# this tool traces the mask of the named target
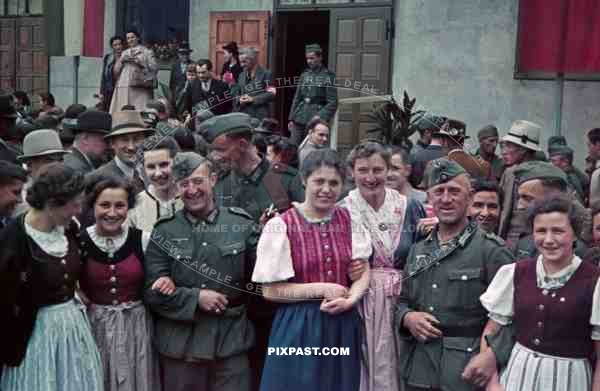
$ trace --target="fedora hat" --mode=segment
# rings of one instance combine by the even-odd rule
[[[526,149],[531,150],[536,152],[541,150],[539,146],[539,141],[541,129],[541,126],[533,122],[524,120],[516,120],[511,126],[507,134],[502,138],[501,142],[509,142],[520,146]]]
[[[112,116],[112,130],[104,138],[109,138],[127,134],[140,133],[151,134],[155,132],[155,129],[147,128],[139,111],[129,110],[124,111],[117,111]]]
[[[77,116],[77,125],[73,129],[75,133],[82,132],[90,132],[94,133],[107,134],[111,131],[112,123],[112,118],[110,114],[106,112],[97,110],[87,110]]]
[[[31,132],[25,136],[23,143],[23,155],[19,156],[17,160],[21,161],[36,157],[57,154],[62,154],[69,153],[69,151],[64,150],[59,135],[55,130],[49,129],[39,129]]]

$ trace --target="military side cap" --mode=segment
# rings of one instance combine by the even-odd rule
[[[446,118],[442,116],[433,115],[424,115],[416,122],[414,126],[418,132],[422,132],[426,130],[437,130],[441,128],[444,124],[446,122]]]
[[[551,136],[548,140],[548,148],[550,148],[552,146],[567,146],[567,144],[566,140],[564,136]]]
[[[316,43],[312,43],[314,44],[307,44],[305,47],[305,53],[310,53],[315,52],[313,53],[318,53],[322,52],[322,49],[320,45]]]
[[[178,152],[175,156],[172,165],[172,172],[173,178],[177,181],[184,179],[188,177],[199,167],[208,160],[195,152]]]
[[[574,153],[573,149],[567,146],[562,146],[558,145],[560,146],[553,146],[551,150],[550,148],[549,155],[550,157],[555,156],[560,156],[564,158],[572,160],[573,158]]]
[[[440,158],[430,162],[427,167],[424,174],[424,184],[427,189],[437,185],[445,183],[462,174],[466,174],[466,170],[459,164],[446,158]]]
[[[224,135],[233,135],[252,131],[251,117],[244,113],[231,113],[222,115],[216,116],[206,121],[206,128],[204,136],[208,143],[212,143],[218,137]]]
[[[566,187],[568,184],[567,177],[564,171],[557,167],[549,163],[540,161],[529,161],[521,164],[515,169],[514,174],[519,184],[525,183],[525,182],[537,179],[556,179],[561,180]]]
[[[484,127],[480,130],[479,130],[477,134],[478,140],[481,140],[488,137],[499,137],[499,135],[498,130],[496,126],[490,124]]]

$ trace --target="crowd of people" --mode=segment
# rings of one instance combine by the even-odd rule
[[[29,119],[26,94],[0,95],[0,337],[1,391],[287,390],[402,391],[421,390],[600,390],[600,297],[598,262],[600,258],[600,168],[600,127],[586,132],[590,166],[583,171],[573,165],[573,151],[562,136],[549,139],[547,152],[540,149],[540,125],[520,119],[504,132],[489,124],[477,132],[478,149],[469,148],[465,123],[442,116],[425,115],[417,125],[419,139],[412,149],[366,140],[355,146],[344,160],[329,144],[329,122],[336,107],[335,87],[322,85],[299,86],[288,125],[282,126],[272,118],[270,72],[256,64],[256,51],[230,43],[220,77],[213,75],[210,60],[189,61],[190,48],[181,48],[181,56],[172,73],[172,99],[153,99],[105,70],[112,83],[103,83],[103,97],[113,96],[101,111],[74,104],[61,114],[49,98],[40,117],[55,119],[41,124]],[[118,74],[135,73],[146,55],[134,30],[127,33],[128,49],[111,59]],[[314,44],[306,46],[307,73],[329,73],[321,64],[322,49]],[[230,104],[219,102],[206,108],[207,92],[220,87],[236,91]],[[111,40],[116,54],[124,40]],[[263,88],[246,88],[257,80]]]

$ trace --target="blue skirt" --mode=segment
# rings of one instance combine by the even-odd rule
[[[34,329],[29,341],[24,359],[18,367],[4,367],[0,387],[1,391],[103,391],[103,375],[99,352],[91,332],[89,323],[85,314],[78,304],[72,300],[64,303],[40,308],[36,317]]]
[[[360,356],[362,327],[359,315],[356,309],[337,315],[331,315],[320,311],[320,302],[313,301],[281,305],[277,311],[272,327],[269,343],[269,351],[267,355],[261,381],[260,391],[330,391],[334,390],[357,391],[360,385]],[[347,348],[348,355],[324,355],[324,348]],[[318,355],[311,349],[312,354],[307,355],[307,348],[320,348]],[[282,348],[287,348],[286,355],[277,355],[277,352],[283,352]],[[295,352],[290,352],[290,348],[296,348]],[[296,353],[301,349],[303,354]]]

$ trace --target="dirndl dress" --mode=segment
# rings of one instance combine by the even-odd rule
[[[260,391],[328,391],[335,390],[358,391],[360,384],[360,352],[363,325],[356,308],[335,316],[320,311],[321,299],[279,305],[272,327],[268,348],[260,386]],[[361,231],[352,229],[348,211],[336,206],[329,218],[321,221],[309,221],[295,206],[279,217],[272,218],[265,226],[258,245],[257,260],[252,279],[258,283],[269,283],[287,281],[294,283],[332,282],[348,287],[347,266],[352,259],[369,259],[371,247],[368,237],[363,236]],[[339,348],[340,350],[327,350],[323,348]],[[327,354],[338,351],[339,355]]]
[[[25,232],[33,240],[32,249],[33,257],[31,279],[38,289],[46,294],[38,300],[51,300],[53,303],[44,303],[38,308],[32,333],[29,339],[24,359],[18,367],[3,366],[0,388],[3,391],[102,391],[102,367],[98,350],[90,329],[90,325],[83,306],[74,300],[74,283],[78,278],[80,270],[80,261],[78,243],[73,237],[67,237],[61,228],[48,233],[35,230],[25,223]],[[63,282],[56,283],[56,278],[64,278]]]
[[[84,269],[81,279],[81,288],[91,301],[88,312],[93,334],[99,349],[104,369],[104,391],[160,391],[162,387],[160,379],[158,356],[152,346],[153,324],[152,316],[141,301],[144,280],[143,255],[146,234],[135,228],[125,228],[122,234],[113,238],[102,237],[97,234],[94,225],[82,232],[82,254]]]

